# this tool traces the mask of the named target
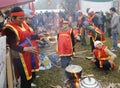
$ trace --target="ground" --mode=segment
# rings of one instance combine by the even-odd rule
[[[90,50],[89,40],[87,36],[87,46],[81,46],[79,42],[77,42],[75,46],[75,50],[77,54],[77,56],[78,56],[80,57],[73,58],[72,62],[70,63],[73,64],[78,65],[82,67],[83,68],[82,71],[82,75],[90,75],[92,74],[95,79],[101,84],[103,88],[120,88],[120,72],[118,72],[118,68],[120,64],[120,56],[119,52],[120,54],[120,49],[118,49],[118,51],[113,52],[117,55],[117,59],[115,60],[116,66],[116,68],[108,73],[109,74],[105,74],[105,72],[101,70],[97,69],[94,68],[94,64],[89,60],[86,59],[87,56],[92,56],[92,54]],[[60,87],[53,87],[58,85],[62,88],[65,88],[63,87],[64,85],[64,81],[61,79],[65,76],[61,74],[61,72],[62,70],[56,67],[52,67],[52,68],[48,70],[40,71],[36,74],[40,76],[40,77],[35,79],[34,83],[38,84],[36,88],[60,88]],[[55,46],[56,48],[55,44],[51,44],[53,45],[49,48],[47,48],[43,50],[40,51],[45,51],[47,53],[51,53],[55,51],[56,50]],[[110,47],[112,46],[112,42],[111,38],[106,38],[105,46],[106,45]],[[57,59],[59,59],[58,57]]]

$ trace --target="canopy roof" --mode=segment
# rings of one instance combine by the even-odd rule
[[[14,5],[19,5],[23,4],[34,1],[35,0],[0,0],[0,9],[3,8],[8,7]]]

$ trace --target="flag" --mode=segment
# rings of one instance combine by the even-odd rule
[[[34,2],[32,2],[32,6],[31,10],[33,11],[32,15],[34,15],[35,11]]]
[[[30,14],[34,15],[35,11],[34,2],[30,3],[29,1],[28,5],[28,9],[32,11],[32,13]]]
[[[29,1],[28,5],[28,9],[31,9],[31,5]]]
[[[80,0],[78,0],[78,10],[82,9],[80,7]]]

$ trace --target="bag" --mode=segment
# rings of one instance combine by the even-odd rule
[[[46,70],[51,68],[52,66],[51,62],[47,55],[46,54],[41,52],[40,55],[39,60],[40,64],[39,62],[40,68],[40,70]]]

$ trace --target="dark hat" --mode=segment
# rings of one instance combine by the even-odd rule
[[[116,12],[116,8],[114,7],[110,8],[110,10],[113,10],[111,11]]]

